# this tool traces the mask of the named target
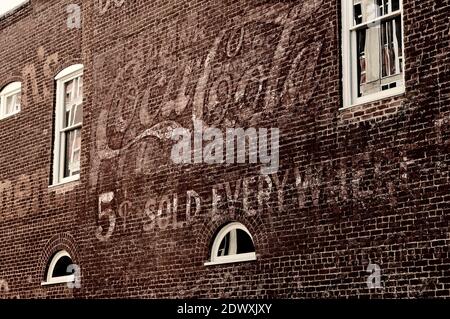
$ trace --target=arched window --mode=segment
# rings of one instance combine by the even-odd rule
[[[5,118],[11,116],[20,112],[21,108],[21,82],[14,82],[5,86],[0,92],[0,119]]]
[[[9,13],[11,13],[17,10],[22,7],[26,4],[30,2],[30,0],[15,0],[13,1],[2,1],[2,3],[0,6],[0,17],[2,17]]]
[[[243,225],[237,222],[233,222],[224,226],[216,236],[211,251],[211,257],[209,262],[205,263],[206,266],[210,265],[240,262],[257,260],[256,259],[255,249],[252,237],[247,228]]]
[[[72,259],[66,250],[61,250],[56,253],[52,258],[48,266],[45,280],[47,280],[42,284],[45,285],[62,283],[75,282],[75,276],[73,272],[74,268]]]
[[[83,65],[77,64],[69,67],[60,72],[55,78],[56,84],[55,131],[53,158],[53,175],[52,184],[55,185],[78,180],[80,175],[81,145],[81,134],[83,115]]]

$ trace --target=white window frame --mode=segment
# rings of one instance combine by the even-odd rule
[[[30,2],[30,0],[24,0],[20,1],[16,1],[16,3],[12,5],[7,5],[6,10],[6,11],[0,13],[0,18],[5,16],[23,6],[24,6]]]
[[[405,91],[405,60],[404,27],[403,4],[403,0],[399,0],[400,13],[390,13],[379,17],[375,17],[367,22],[354,26],[353,23],[353,0],[341,0],[342,20],[342,58],[343,80],[343,109],[349,108],[354,106],[372,102],[383,99],[403,94]],[[359,63],[352,44],[356,44],[356,32],[351,32],[358,29],[363,25],[371,24],[392,18],[400,15],[402,27],[402,61],[403,65],[402,70],[402,74],[403,80],[401,85],[391,89],[374,93],[361,97],[356,97],[354,92],[357,92],[357,69],[355,66]]]
[[[21,82],[12,82],[5,86],[0,92],[0,120],[3,119],[10,117],[17,114],[21,112],[21,108],[20,106],[19,110],[14,110],[12,113],[6,114],[6,106],[7,98],[16,94],[21,93]]]
[[[65,276],[55,277],[52,276],[54,269],[58,261],[63,257],[68,257],[72,260],[71,256],[69,255],[67,251],[63,250],[61,250],[54,255],[49,265],[46,276],[46,281],[41,283],[41,285],[52,285],[64,283],[70,283],[75,281],[75,274],[73,274]]]
[[[251,261],[256,261],[256,252],[237,254],[225,256],[219,256],[218,254],[221,242],[224,238],[230,231],[239,229],[247,233],[251,239],[254,244],[253,238],[250,233],[246,227],[240,223],[234,222],[223,227],[216,236],[211,250],[211,254],[210,261],[203,264],[206,266],[233,263]]]
[[[53,158],[53,177],[51,186],[55,186],[79,180],[80,178],[80,174],[64,178],[64,165],[65,145],[65,141],[61,139],[61,132],[63,131],[64,113],[65,83],[66,83],[78,77],[83,75],[84,67],[82,64],[75,64],[63,70],[55,77],[56,85],[56,96],[54,137]],[[82,128],[82,123],[69,129]]]

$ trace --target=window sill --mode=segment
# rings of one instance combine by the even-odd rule
[[[256,254],[254,253],[247,253],[249,254],[244,254],[233,256],[219,258],[213,261],[206,262],[205,261],[204,266],[211,266],[224,264],[237,263],[245,262],[256,261]]]
[[[20,111],[16,111],[18,112],[14,112],[6,115],[0,115],[0,121],[6,119],[13,117],[18,114],[20,113]]]
[[[49,286],[54,285],[71,283],[75,282],[75,278],[74,275],[68,275],[70,276],[61,277],[57,279],[54,279],[50,281],[43,282],[42,281],[41,286]]]
[[[362,98],[358,98],[355,103],[341,108],[339,109],[342,111],[359,106],[375,102],[382,100],[399,96],[403,95],[405,93],[405,89],[404,87],[400,87],[398,88],[389,90],[382,92],[372,94]]]
[[[80,183],[80,176],[76,176],[76,177],[70,179],[64,180],[56,184],[50,185],[49,185],[48,189],[51,190],[59,190],[67,188],[72,188]]]
[[[2,13],[0,13],[0,20],[8,17],[13,15],[20,10],[25,7],[30,5],[30,0],[27,0],[20,2],[16,5],[10,9],[6,12]]]

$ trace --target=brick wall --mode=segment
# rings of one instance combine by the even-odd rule
[[[322,0],[294,1],[213,1],[131,0],[117,1],[35,0],[0,20],[0,86],[18,80],[22,82],[24,98],[21,113],[0,122],[0,298],[64,297],[273,297],[286,298],[362,296],[376,298],[449,296],[449,146],[449,50],[450,2],[404,0],[406,92],[400,96],[342,110],[342,96],[340,52],[340,5],[335,1]],[[280,170],[272,175],[260,175],[260,165],[238,164],[174,164],[169,157],[173,143],[166,133],[173,127],[193,128],[193,118],[223,130],[229,127],[280,128]],[[81,181],[49,189],[52,159],[55,75],[67,66],[83,63],[85,87]],[[221,226],[231,221],[243,222],[253,236],[258,260],[252,262],[204,267],[209,257],[212,240]],[[50,256],[60,249],[66,249],[81,268],[81,289],[69,289],[65,285],[41,286]],[[68,29],[66,7],[74,2],[82,7],[82,29]],[[367,288],[368,264],[378,264],[381,269],[382,290]],[[105,194],[114,197],[111,203],[98,204]]]

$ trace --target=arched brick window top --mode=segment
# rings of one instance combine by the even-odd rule
[[[71,257],[68,252],[64,250],[59,250],[61,251],[56,252],[48,263],[45,281],[41,285],[48,285],[64,283],[73,282],[75,281],[73,262]]]
[[[20,112],[21,108],[21,82],[13,82],[3,87],[0,91],[0,119],[6,118],[16,114]]]
[[[73,77],[74,74],[83,72],[84,66],[81,64],[74,64],[64,69],[58,73],[55,77],[55,79],[56,81],[61,80],[65,78],[69,78]]]
[[[214,240],[211,251],[210,261],[205,263],[206,266],[220,264],[234,263],[239,262],[252,261],[256,260],[256,254],[253,239],[250,233],[246,227],[240,223],[236,222],[233,222],[226,225],[219,231]]]

